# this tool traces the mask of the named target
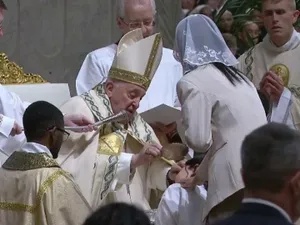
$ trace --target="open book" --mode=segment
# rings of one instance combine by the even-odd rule
[[[181,112],[180,108],[176,108],[169,106],[165,104],[162,104],[158,106],[148,110],[140,114],[143,119],[149,124],[159,122],[165,125],[168,125],[181,119]]]

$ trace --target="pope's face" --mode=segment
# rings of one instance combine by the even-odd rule
[[[294,10],[289,0],[268,0],[263,3],[263,19],[264,25],[272,41],[275,45],[280,46],[286,43],[289,39],[293,30],[293,25],[297,20],[299,13],[297,10]]]
[[[113,81],[108,81],[106,84],[105,88],[107,96],[109,97],[113,112],[116,114],[123,110],[127,111],[130,118],[133,118],[134,115],[139,106],[139,104],[146,92],[142,87],[132,84],[123,82]]]
[[[4,16],[4,10],[2,9],[0,9],[0,36],[3,36],[3,27],[2,27]]]
[[[145,1],[138,3],[133,2],[135,1],[128,1],[128,2],[125,6],[125,18],[118,17],[117,21],[118,25],[122,32],[124,34],[132,30],[139,28],[141,28],[143,33],[143,37],[145,38],[152,35],[154,31],[154,11],[150,0],[145,0]]]

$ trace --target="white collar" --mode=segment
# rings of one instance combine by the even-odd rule
[[[46,146],[33,142],[29,142],[25,143],[21,150],[28,153],[45,153],[52,157],[52,155],[50,151]]]
[[[287,213],[287,212],[282,209],[282,208],[275,204],[269,201],[257,198],[246,198],[241,202],[246,203],[256,203],[266,205],[275,209],[281,213],[290,223],[293,223],[290,217]]]
[[[294,49],[300,45],[300,34],[294,29],[291,37],[289,41],[282,46],[278,47],[273,44],[270,38],[269,34],[266,35],[263,40],[263,44],[266,49],[272,52],[281,53],[287,51],[293,50]]]

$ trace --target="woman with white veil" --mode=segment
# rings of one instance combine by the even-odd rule
[[[192,15],[182,20],[177,26],[174,56],[182,65],[184,70],[184,75],[177,85],[178,98],[182,106],[183,124],[185,131],[185,142],[197,153],[202,153],[206,154],[205,158],[197,171],[196,179],[199,185],[208,180],[207,202],[203,211],[202,218],[207,219],[209,224],[230,216],[239,206],[243,197],[243,190],[244,186],[240,171],[241,167],[240,150],[241,143],[246,135],[267,122],[263,106],[255,88],[249,80],[235,68],[238,62],[227,46],[220,32],[214,22],[204,15]]]

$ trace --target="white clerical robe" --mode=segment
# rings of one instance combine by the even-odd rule
[[[143,143],[151,141],[159,143],[151,127],[137,114],[128,129],[124,129],[124,125],[117,123],[111,123],[103,126],[96,132],[85,133],[83,134],[71,132],[69,139],[64,143],[57,159],[63,169],[71,173],[81,189],[83,194],[94,210],[100,206],[112,202],[123,202],[132,203],[138,205],[144,209],[150,209],[149,202],[151,189],[164,191],[166,188],[166,174],[171,167],[161,160],[156,160],[150,165],[140,166],[135,173],[130,169],[132,155],[140,151],[140,144],[138,148],[129,148],[127,138],[128,133],[132,134]],[[61,107],[62,112],[67,113],[81,113],[91,120],[95,121],[99,121],[109,116],[113,115],[109,99],[104,92],[103,85],[99,85],[92,90],[80,96],[73,97]],[[136,152],[130,151],[135,150]]]
[[[159,105],[164,104],[171,106],[179,106],[177,98],[176,87],[177,82],[179,81],[183,74],[182,68],[181,64],[174,59],[172,50],[163,47],[163,53],[161,62],[147,91],[140,104],[138,111],[140,113],[155,107]],[[85,59],[80,70],[76,80],[76,89],[78,95],[85,93],[97,85],[106,81],[107,77],[115,55],[117,48],[117,44],[113,44],[106,47],[98,49],[88,54]]]
[[[92,211],[86,200],[83,196],[78,186],[74,183],[72,178],[69,174],[62,170],[53,158],[49,150],[45,146],[35,143],[26,143],[19,152],[14,152],[3,165],[0,171],[1,188],[0,191],[0,225],[27,225],[31,224],[48,225],[81,225]]]
[[[30,103],[22,101],[18,95],[8,90],[4,86],[0,84],[0,113],[2,116],[2,120],[0,120],[0,165],[11,155],[13,151],[18,150],[24,143],[26,139],[24,133],[22,133],[13,137],[9,135],[12,129],[15,121],[22,127],[23,122],[22,121],[23,115],[25,110]]]
[[[269,35],[266,36],[263,41],[242,55],[239,59],[240,64],[238,65],[238,69],[240,70],[253,82],[257,89],[259,89],[260,83],[266,72],[270,71],[271,68],[275,66],[283,68],[283,73],[277,72],[279,76],[283,77],[287,80],[287,84],[282,94],[278,103],[270,103],[270,113],[268,116],[268,120],[272,122],[277,122],[286,124],[292,128],[300,129],[300,81],[298,73],[300,68],[298,63],[300,58],[300,35],[294,30],[292,37],[285,45],[278,47],[271,43]]]
[[[180,184],[173,184],[167,188],[163,195],[158,207],[155,218],[155,225],[199,225],[203,224],[202,219],[202,211],[204,207],[206,200],[207,193],[204,186],[196,186],[194,190],[190,190],[182,188]]]

